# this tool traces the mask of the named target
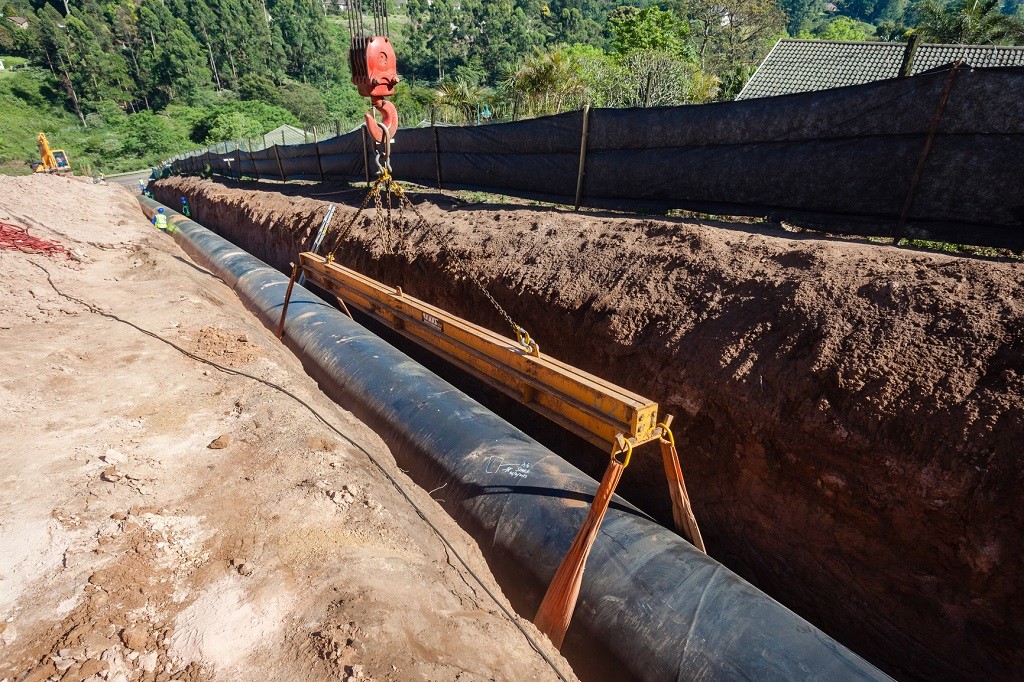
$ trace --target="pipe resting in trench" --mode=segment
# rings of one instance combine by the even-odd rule
[[[301,286],[294,287],[283,338],[324,392],[376,431],[390,447],[399,465],[423,488],[444,488],[442,506],[477,542],[500,584],[519,611],[531,618],[585,516],[598,483]],[[615,497],[589,557],[577,608],[562,650],[573,663],[614,679],[672,680],[769,679],[873,680],[888,679],[882,672],[673,533],[661,527],[627,503]],[[224,280],[270,329],[279,322],[288,277],[205,228],[165,207],[175,240],[197,262]],[[144,210],[150,217],[161,204],[140,196]]]

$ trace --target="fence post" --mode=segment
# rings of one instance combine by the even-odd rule
[[[589,103],[584,106],[582,113],[582,127],[580,147],[577,184],[574,210],[578,211],[581,205],[587,148],[589,125],[590,105]]]
[[[908,77],[911,73],[914,61],[921,39],[921,33],[912,34],[906,45],[899,73],[900,78]]]
[[[442,180],[441,163],[439,145],[439,134],[436,126],[432,126],[435,150],[435,166],[437,185],[438,190],[442,190]]]
[[[274,144],[274,149],[280,174],[281,180],[282,182],[286,182],[286,178],[278,149],[278,145]]]
[[[242,172],[240,150],[240,143],[236,147],[236,153],[237,175],[237,180],[240,181],[242,180]]]
[[[341,134],[341,129],[340,120],[336,119],[335,122],[335,128],[336,136],[340,136]]]
[[[260,180],[260,175],[258,169],[258,167],[252,154],[251,144],[248,152],[251,161],[253,165],[253,170],[256,181],[259,182]]]
[[[921,179],[924,171],[926,162],[932,148],[935,136],[958,74],[959,68],[964,64],[963,60],[957,60],[953,65],[946,82],[928,131],[925,143],[921,153],[904,202],[893,239],[892,245],[896,246],[903,237],[907,219]]]
[[[286,144],[285,131],[286,130],[282,129],[281,132],[282,143],[280,144],[284,145]]]

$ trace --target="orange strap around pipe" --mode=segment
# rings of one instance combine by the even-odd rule
[[[556,648],[560,648],[573,614],[577,602],[587,558],[594,543],[602,521],[625,467],[613,455],[584,522],[551,582],[533,622],[541,632],[547,635]]]
[[[670,440],[660,439],[662,458],[672,503],[674,524],[677,532],[688,540],[699,550],[706,553],[705,546],[689,499],[674,442],[670,435]]]

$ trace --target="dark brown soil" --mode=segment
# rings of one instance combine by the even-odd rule
[[[420,206],[436,230],[414,230],[389,256],[370,220],[359,221],[338,256],[339,261],[462,316],[507,333],[505,323],[451,263],[458,257],[539,341],[543,351],[651,397],[675,415],[683,467],[709,553],[891,673],[911,678],[1012,678],[1024,665],[1024,625],[1021,594],[1024,513],[1020,504],[1024,434],[1024,263],[973,259],[876,245],[801,236],[746,225],[575,213],[518,205],[456,208],[440,196]],[[327,208],[323,201],[256,190],[275,186],[243,185],[244,190],[194,178],[159,182],[155,195],[173,207],[185,193],[197,220],[282,269],[309,243]],[[663,520],[670,519],[661,465],[654,450],[635,460],[623,480],[624,496]],[[354,208],[339,204],[334,226],[346,224]],[[292,195],[331,188],[280,188]],[[358,191],[326,198],[360,200]]]

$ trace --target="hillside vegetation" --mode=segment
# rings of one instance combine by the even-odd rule
[[[28,162],[36,156],[35,134],[45,130],[54,146],[67,150],[77,171],[109,173],[151,165],[176,153],[226,140],[254,139],[282,124],[353,127],[368,108],[348,80],[346,19],[337,2],[297,0],[0,0],[0,55],[9,69],[0,73],[0,173],[29,172]],[[833,5],[822,0],[550,0],[392,0],[391,25],[403,80],[394,99],[407,126],[427,120],[461,123],[556,113],[591,103],[597,106],[646,106],[732,99],[777,38],[789,35],[845,40],[904,39],[914,31],[936,42],[1021,43],[1020,0],[840,0]],[[6,17],[25,17],[26,29]]]

